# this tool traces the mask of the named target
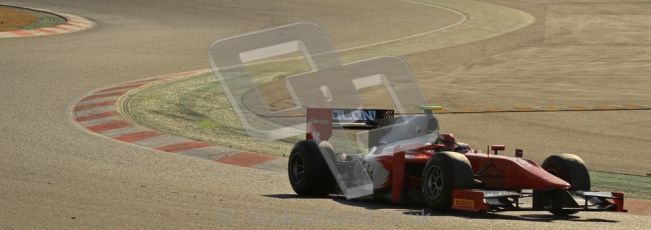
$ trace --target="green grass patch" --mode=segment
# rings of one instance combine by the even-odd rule
[[[212,73],[199,76],[178,80],[149,87],[127,97],[123,104],[124,111],[140,123],[156,129],[226,147],[281,156],[289,155],[292,145],[302,139],[303,135],[277,141],[268,141],[260,140],[249,137],[235,113],[221,86]],[[256,89],[264,96],[265,101],[272,110],[280,110],[294,105],[286,88],[285,77],[312,70],[307,62],[300,54],[295,53],[252,63],[244,63],[244,67],[254,80]]]
[[[125,113],[141,124],[177,135],[208,142],[216,145],[249,151],[265,153],[280,156],[288,155],[293,144],[301,139],[301,137],[290,138],[278,141],[265,141],[254,139],[249,137],[234,112],[221,87],[212,74],[207,74],[201,76],[157,85],[144,89],[127,97],[123,105]]]
[[[626,197],[651,200],[651,177],[645,176],[640,176],[594,171],[590,171],[591,176],[592,188],[593,190],[608,191],[620,191],[625,193]]]

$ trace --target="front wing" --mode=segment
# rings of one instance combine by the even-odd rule
[[[528,192],[487,190],[471,189],[455,189],[453,192],[453,209],[483,212],[492,211],[552,211],[556,210],[571,211],[601,211],[628,212],[624,208],[624,193],[614,192],[574,191],[562,190],[536,190]]]

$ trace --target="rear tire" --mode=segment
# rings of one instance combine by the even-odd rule
[[[428,162],[423,170],[423,174],[421,178],[421,188],[425,202],[431,208],[437,210],[446,210],[451,208],[453,199],[452,195],[453,189],[465,189],[472,188],[474,181],[472,168],[467,158],[462,154],[454,152],[441,152],[434,154]]]
[[[293,189],[298,195],[311,196],[324,196],[329,194],[333,189],[335,185],[335,181],[323,157],[317,144],[313,141],[302,141],[295,144],[290,155],[288,165],[288,174],[290,183]]]
[[[583,160],[579,157],[573,154],[561,154],[559,155],[553,155],[549,157],[542,163],[541,167],[550,173],[564,180],[570,184],[570,191],[582,190],[583,191],[590,191],[591,184],[588,170]],[[577,213],[580,211],[557,210],[552,210],[551,213],[558,216],[566,216]]]

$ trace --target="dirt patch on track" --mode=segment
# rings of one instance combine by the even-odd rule
[[[35,22],[38,18],[31,14],[24,12],[19,11],[14,8],[0,6],[0,31],[9,31],[18,30],[22,27],[27,26]]]
[[[61,24],[66,23],[66,19],[58,15],[42,11],[23,8],[19,7],[5,6],[0,5],[0,32],[22,30],[28,30],[47,27],[50,27]]]

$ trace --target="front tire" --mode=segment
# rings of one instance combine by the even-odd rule
[[[452,193],[453,189],[463,189],[472,188],[474,181],[472,168],[466,157],[460,153],[452,152],[442,152],[434,154],[428,162],[423,170],[423,174],[421,178],[421,187],[424,199],[427,205],[431,208],[437,210],[446,210],[451,208],[452,204]]]
[[[288,165],[288,174],[290,183],[293,189],[298,195],[309,196],[324,196],[331,192],[335,184],[334,178],[317,145],[314,141],[302,141],[295,144],[290,155]]]
[[[588,170],[583,160],[579,157],[573,154],[562,154],[558,155],[553,155],[549,157],[542,163],[541,167],[550,173],[567,182],[570,184],[570,191],[574,191],[578,190],[585,191],[590,191],[591,184]],[[559,210],[550,210],[551,213],[558,216],[566,216],[578,213],[578,211]]]

